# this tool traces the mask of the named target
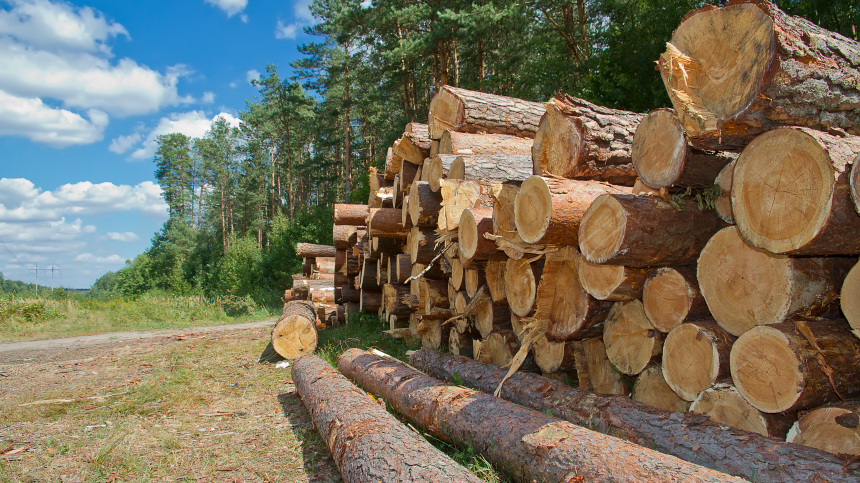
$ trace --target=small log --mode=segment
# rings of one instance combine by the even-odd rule
[[[501,248],[508,257],[518,259],[524,255],[522,251],[512,248],[508,245],[520,246],[525,244],[517,231],[516,224],[515,209],[516,197],[521,187],[522,182],[506,182],[494,184],[492,189],[493,205],[493,234],[507,240],[511,244],[502,244]]]
[[[732,207],[735,221],[744,237],[753,245],[772,252],[799,256],[850,255],[860,254],[860,220],[851,196],[850,167],[860,155],[860,136],[840,137],[804,128],[782,128],[763,134],[750,143],[738,159],[733,173],[732,190]]]
[[[433,308],[448,308],[450,304],[448,296],[448,283],[441,280],[426,279],[422,277],[419,284],[422,295],[421,297],[424,301],[423,309],[426,314],[432,313]]]
[[[859,456],[860,450],[860,401],[854,400],[821,407],[806,412],[789,431],[786,441],[790,443],[801,444],[834,454],[850,455]]]
[[[522,318],[528,316],[533,310],[537,293],[538,285],[543,269],[544,261],[540,260],[530,263],[526,259],[518,260],[509,259],[506,263],[504,279],[507,299],[511,311]]]
[[[383,287],[383,292],[384,308],[389,315],[402,316],[408,316],[412,311],[408,305],[403,302],[403,298],[409,295],[409,285],[386,283]]]
[[[641,301],[636,300],[629,302],[616,302],[611,309],[604,322],[603,340],[606,347],[607,356],[618,371],[624,374],[633,375],[640,374],[651,361],[657,362],[662,354],[664,335],[653,327],[645,314]]]
[[[446,180],[441,180],[441,186],[440,190],[443,200],[437,223],[437,229],[442,232],[454,230],[458,228],[460,216],[464,210],[475,208],[492,208],[492,183],[479,180]]]
[[[412,227],[410,235],[410,246],[409,250],[412,263],[428,264],[433,261],[438,252],[436,246],[437,236],[435,230],[427,228]]]
[[[505,277],[507,261],[488,261],[485,268],[485,278],[492,301],[498,305],[508,305],[505,284]]]
[[[473,340],[470,334],[461,333],[455,328],[450,328],[449,342],[448,344],[450,353],[455,355],[470,356],[473,352]]]
[[[720,327],[715,321],[695,321],[682,324],[671,330],[666,337],[663,347],[662,370],[666,382],[678,396],[687,401],[693,401],[703,391],[713,386],[719,380],[729,377],[729,353],[736,338]]]
[[[669,187],[682,187],[703,188],[710,187],[722,169],[737,158],[737,153],[726,151],[712,152],[702,151],[689,146],[682,126],[673,110],[662,108],[648,112],[636,129],[632,145],[632,160],[636,173],[645,185],[654,189]]]
[[[484,270],[481,268],[470,268],[464,270],[464,279],[463,284],[467,293],[471,297],[475,297],[479,289],[486,284],[486,279]]]
[[[272,346],[277,353],[286,359],[296,359],[303,355],[313,353],[317,345],[317,318],[314,306],[311,302],[301,301],[292,301],[285,304],[282,314],[272,332],[271,338]]]
[[[335,287],[339,287],[345,284],[349,284],[349,278],[351,278],[342,272],[339,272],[334,274],[334,285]]]
[[[314,280],[319,280],[334,281],[335,279],[335,274],[331,273],[324,273],[316,272],[311,275],[311,279]]]
[[[452,155],[438,154],[425,163],[422,172],[422,181],[427,181],[431,191],[436,192],[440,191],[441,180],[446,179],[453,162],[461,155]],[[454,173],[456,177],[461,175]]]
[[[583,289],[598,300],[617,301],[627,301],[641,298],[644,284],[651,269],[627,267],[620,265],[593,264],[582,256],[579,267],[579,281]]]
[[[370,249],[369,256],[372,258],[380,257],[402,253],[403,249],[403,238],[372,237],[370,241]]]
[[[362,261],[362,268],[361,272],[357,278],[358,288],[367,289],[377,289],[381,288],[380,284],[377,281],[377,268],[376,264],[377,260],[373,259],[365,258]]]
[[[387,275],[388,271],[387,269],[388,257],[384,256],[378,259],[376,265],[377,268],[376,273],[376,277],[377,285],[381,286],[389,282]]]
[[[334,285],[332,281],[320,280],[295,280],[291,291],[293,296],[300,299],[309,299],[311,289],[326,288],[333,289]]]
[[[575,358],[576,371],[579,385],[583,390],[603,394],[615,394],[625,396],[630,395],[632,387],[623,381],[620,373],[612,368],[612,364],[606,355],[606,349],[601,336],[593,338],[570,342]]]
[[[315,303],[322,304],[335,304],[334,287],[328,287],[326,288],[321,288],[311,289],[310,292],[309,300]]]
[[[775,413],[802,409],[854,396],[860,395],[860,341],[851,334],[850,326],[843,320],[821,320],[807,322],[798,320],[774,325],[754,327],[739,337],[732,347],[730,361],[732,379],[740,393],[755,407],[764,412]]]
[[[406,127],[403,135],[394,148],[394,155],[401,157],[403,160],[415,165],[420,165],[425,158],[429,156],[431,141],[427,125],[414,122],[410,122]]]
[[[349,284],[345,284],[340,287],[342,303],[359,302],[361,301],[361,290],[355,288]]]
[[[420,169],[419,165],[410,162],[401,164],[401,169],[399,173],[400,187],[401,192],[407,193],[416,179],[421,179],[417,177]],[[404,204],[406,201],[404,197]]]
[[[708,310],[706,302],[699,289],[695,267],[689,266],[680,266],[676,267],[664,267],[653,270],[646,281],[643,288],[642,300],[645,312],[651,323],[658,330],[666,334],[686,320],[698,320],[710,318],[711,314]]]
[[[367,217],[369,213],[368,206],[359,204],[334,204],[334,225],[344,225],[363,226],[367,224]]]
[[[364,312],[375,313],[382,307],[382,290],[361,289],[360,307],[360,311]]]
[[[336,249],[349,249],[357,242],[356,227],[351,225],[333,225],[333,244]]]
[[[575,354],[573,347],[574,342],[554,342],[550,340],[545,335],[536,339],[532,347],[535,361],[543,374],[553,374],[561,372],[576,371]]]
[[[698,275],[700,289],[715,320],[731,334],[738,336],[757,325],[777,324],[794,316],[833,317],[838,315],[839,289],[855,259],[844,257],[808,258],[794,258],[769,253],[751,246],[740,236],[737,227],[731,226],[722,230],[712,237],[699,256]]]
[[[721,383],[705,390],[694,400],[689,410],[694,413],[704,415],[714,422],[728,425],[735,428],[782,440],[784,439],[790,427],[796,420],[797,413],[779,414],[772,414],[764,413],[753,407],[731,384]]]
[[[720,193],[714,203],[715,210],[720,218],[726,223],[731,224],[735,224],[731,200],[731,191],[733,183],[733,174],[736,160],[725,166],[720,172],[714,182],[715,184],[720,186]]]
[[[855,335],[860,337],[860,267],[860,263],[856,263],[849,271],[842,284],[840,291],[840,306],[843,314],[853,330]]]
[[[553,175],[566,178],[599,180],[621,185],[632,186],[636,178],[631,159],[631,147],[634,141],[634,131],[642,118],[642,114],[602,107],[565,94],[558,94],[547,104],[532,148],[533,170],[534,175]]]
[[[466,311],[471,301],[471,297],[463,290],[458,290],[454,295],[454,305],[453,307],[456,315],[466,315]]]
[[[296,256],[301,257],[308,257],[312,258],[317,257],[336,257],[336,250],[334,246],[313,244],[309,243],[297,243],[296,248]]]
[[[458,229],[458,244],[459,258],[473,260],[505,260],[508,256],[503,252],[498,250],[495,242],[486,238],[484,234],[493,234],[493,208],[474,208],[465,210],[461,213]]]
[[[442,207],[442,196],[437,192],[433,192],[428,181],[417,181],[412,183],[408,199],[408,212],[412,226],[427,227],[436,227],[439,214]]]
[[[512,331],[511,318],[511,313],[508,307],[494,304],[489,297],[484,297],[477,305],[475,316],[475,327],[479,333],[481,338],[485,339],[489,337],[492,332],[497,332],[506,330]]]
[[[334,257],[317,257],[314,264],[312,269],[313,273],[327,273],[332,274],[336,271],[335,267],[336,265],[336,251]]]
[[[509,97],[468,90],[446,85],[431,100],[429,110],[429,131],[431,139],[441,139],[445,130],[478,133],[505,134],[534,139],[544,109],[542,103],[526,101]]]
[[[394,151],[401,140],[395,140],[394,147],[388,148],[385,165],[384,179],[388,181],[393,181],[395,176],[399,173],[402,160],[400,156],[394,154]]]
[[[377,202],[382,202],[376,200],[380,190],[386,188],[390,190],[393,184],[392,181],[385,178],[385,173],[379,173],[375,167],[369,167],[369,197],[367,205],[370,207],[381,207],[379,206],[375,206]],[[387,152],[392,153],[391,148]]]
[[[630,193],[630,188],[616,186],[596,181],[581,181],[533,176],[524,181],[515,201],[515,215],[517,231],[520,237],[527,243],[556,244],[570,246],[577,246],[580,222],[594,200],[600,196],[609,193],[615,194]]]
[[[546,335],[553,341],[565,341],[583,339],[601,335],[602,325],[614,302],[598,300],[588,294],[579,282],[579,269],[581,262],[581,256],[575,248],[569,247],[568,249],[548,255],[542,279],[547,278],[554,284],[554,289],[545,297],[539,292],[537,303],[539,307],[543,303],[552,304],[549,310],[537,310],[541,316],[548,312],[549,324]],[[560,256],[562,260],[553,260]]]
[[[666,382],[660,364],[650,363],[637,377],[633,389],[633,400],[658,408],[673,412],[686,412],[690,403],[679,397]]]
[[[360,274],[361,269],[361,265],[359,262],[359,257],[352,254],[351,250],[347,250],[347,259],[345,267],[345,274],[349,277],[354,277]]]
[[[346,249],[337,249],[335,259],[335,267],[334,265],[335,272],[340,273],[342,272],[346,263],[347,256]]]
[[[532,175],[532,164],[530,154],[493,154],[479,155],[459,155],[451,165],[448,172],[447,179],[479,179],[485,181],[523,181]]]
[[[669,202],[650,196],[607,194],[596,199],[582,218],[579,228],[579,247],[584,257],[594,263],[624,265],[630,267],[647,267],[690,264],[695,263],[699,253],[714,233],[720,230],[724,225],[714,211],[700,211],[696,202],[691,200],[681,201],[678,209]]]
[[[398,254],[391,257],[393,258],[389,260],[389,279],[393,282],[399,283],[401,284],[406,283],[407,279],[411,276],[412,267],[411,256],[407,254]]]
[[[406,238],[407,229],[401,223],[402,214],[400,209],[396,208],[376,208],[370,210],[367,224],[369,236],[383,238]]]
[[[462,155],[522,154],[530,154],[533,142],[528,138],[502,134],[478,134],[444,130],[439,141],[439,146],[437,154]]]

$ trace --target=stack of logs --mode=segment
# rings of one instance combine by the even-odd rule
[[[347,320],[346,307],[335,305],[336,293],[336,288],[347,282],[347,278],[340,270],[337,251],[334,246],[321,245],[306,243],[297,243],[296,250],[297,256],[302,257],[302,273],[292,275],[293,282],[292,289],[286,291],[282,299],[285,304],[293,300],[304,300],[312,302],[317,318],[317,328],[328,326],[335,326]]]
[[[724,424],[837,453],[860,454],[860,386],[860,340],[851,332],[860,330],[860,214],[860,172],[855,161],[860,153],[860,44],[784,13],[765,1],[734,1],[721,8],[707,6],[684,17],[658,64],[674,107],[641,114],[606,108],[561,93],[545,104],[443,86],[431,102],[428,124],[410,123],[388,152],[384,171],[371,168],[369,204],[335,206],[335,301],[350,311],[377,312],[390,327],[419,335],[424,346],[573,381],[589,391],[622,395],[671,411],[694,411]]]

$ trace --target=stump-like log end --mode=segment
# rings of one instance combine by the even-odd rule
[[[562,115],[553,102],[548,102],[545,113],[542,118],[532,148],[532,156],[534,171],[536,175],[550,174],[564,177],[576,171],[582,149],[582,134],[577,126],[574,118]]]
[[[614,256],[620,249],[626,229],[627,215],[621,204],[610,195],[604,194],[595,199],[595,200],[583,216],[579,229],[579,245],[582,255],[590,262],[600,264]]]
[[[669,386],[683,399],[687,401],[693,401],[701,392],[710,387],[715,383],[720,372],[720,364],[718,348],[708,335],[695,324],[681,324],[675,328],[668,334],[664,343],[662,369],[664,378]]]
[[[445,130],[454,129],[462,124],[464,113],[464,107],[461,101],[447,88],[444,88],[432,98],[429,108],[430,115],[428,121],[429,134],[431,139],[441,139]]]
[[[536,339],[533,344],[533,350],[534,358],[536,363],[543,373],[548,374],[552,374],[559,371],[564,360],[566,342],[556,342],[548,340],[546,336],[541,336]]]
[[[506,262],[505,275],[505,286],[507,298],[511,311],[518,316],[523,317],[527,316],[531,312],[534,305],[537,289],[537,282],[530,264],[527,259],[516,260],[510,259]]]
[[[708,416],[712,421],[728,425],[743,430],[760,434],[764,436],[769,436],[767,423],[761,412],[750,404],[737,390],[734,386],[722,384],[705,390],[695,399],[690,407],[691,412]]]
[[[479,233],[476,219],[472,211],[467,209],[462,212],[458,228],[458,248],[463,258],[470,259],[474,256],[477,250],[479,239]]]
[[[666,51],[660,57],[659,68],[672,103],[687,134],[693,137],[719,131],[725,121],[732,119],[752,104],[759,94],[765,76],[771,65],[775,50],[773,21],[758,5],[742,4],[719,8],[704,9],[685,19],[675,31]]]
[[[694,300],[695,294],[681,273],[671,267],[664,267],[656,270],[644,285],[642,298],[644,309],[653,326],[662,332],[668,333],[677,327],[686,319]]]
[[[805,445],[835,454],[843,454],[860,455],[860,428],[857,424],[857,404],[847,404],[850,409],[843,407],[823,407],[810,411],[798,420],[788,435],[787,442]]]
[[[664,378],[660,365],[656,364],[649,364],[639,375],[636,380],[633,390],[633,396],[634,400],[656,407],[675,412],[685,412],[689,406],[689,402],[679,397],[667,383]]]
[[[635,375],[643,371],[654,356],[662,351],[662,340],[659,333],[648,320],[640,301],[635,300],[630,302],[618,302],[613,305],[604,323],[603,339],[606,346],[607,357],[622,374]]]
[[[843,315],[853,329],[860,329],[860,262],[851,269],[843,282],[840,293],[840,302]]]
[[[760,326],[751,329],[738,338],[732,347],[730,358],[731,376],[738,390],[755,408],[768,413],[778,413],[790,409],[798,399],[805,382],[804,367],[803,363],[792,349],[792,343],[784,333],[772,327]]]
[[[687,141],[681,124],[671,109],[657,109],[647,114],[642,120],[636,130],[634,135],[631,155],[635,171],[644,184],[654,189],[673,185],[684,170],[687,150]]]
[[[317,334],[315,321],[304,316],[293,314],[283,318],[278,322],[273,330],[271,339],[274,350],[280,355],[286,359],[296,359],[304,355],[313,353],[316,348],[317,342]]]
[[[621,265],[609,265],[592,263],[584,258],[580,260],[579,271],[579,281],[582,287],[597,300],[607,300],[624,280],[625,274],[625,267]]]
[[[588,292],[580,285],[579,274],[580,261],[577,253],[576,259],[564,261],[558,269],[555,279],[555,290],[550,315],[550,336],[566,339],[570,335],[579,333],[583,329],[586,322],[595,322],[586,320],[591,302]]]
[[[536,243],[541,239],[548,229],[553,209],[552,202],[552,195],[546,182],[539,176],[533,176],[524,181],[517,195],[514,208],[517,231],[521,238],[527,243]]]

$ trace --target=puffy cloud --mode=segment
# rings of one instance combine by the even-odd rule
[[[205,92],[201,98],[201,102],[207,104],[209,104],[214,103],[215,97],[215,96],[214,92],[209,91]]]
[[[203,0],[208,4],[212,5],[222,10],[227,14],[228,18],[231,17],[244,10],[247,5],[247,0]]]
[[[253,70],[249,70],[246,74],[246,79],[249,84],[250,82],[255,80],[259,80],[260,75],[261,75],[259,71],[252,69]]]
[[[202,138],[210,128],[212,123],[219,117],[223,117],[231,126],[238,127],[240,123],[239,119],[228,113],[222,112],[210,118],[202,111],[191,111],[183,113],[175,113],[160,119],[158,123],[147,135],[136,140],[130,147],[138,146],[129,157],[130,160],[145,160],[150,159],[154,156],[158,146],[157,139],[159,135],[175,133],[181,133],[192,138]],[[111,147],[116,143],[119,148],[125,139],[135,136],[132,134],[127,136],[121,136],[113,140]]]
[[[295,39],[301,27],[295,22],[288,25],[285,25],[282,20],[278,19],[275,31],[275,35],[276,39]]]
[[[108,150],[118,154],[122,154],[126,152],[142,140],[143,136],[139,133],[134,133],[129,135],[122,135],[112,140]]]
[[[100,265],[121,265],[125,263],[126,259],[120,256],[115,254],[105,257],[101,257],[88,253],[81,253],[74,258],[74,261]]]
[[[33,141],[59,147],[93,143],[102,139],[104,129],[108,123],[108,118],[105,113],[92,108],[89,112],[89,121],[79,114],[68,110],[50,107],[38,98],[27,98],[12,96],[0,90],[0,135],[9,135],[26,137]]]
[[[108,232],[107,235],[108,238],[115,241],[126,242],[131,242],[139,240],[140,238],[136,233],[126,231],[121,233],[117,232]]]
[[[294,21],[286,25],[280,18],[277,22],[275,32],[276,39],[295,39],[299,33],[302,33],[304,27],[315,24],[316,20],[310,10],[310,5],[313,0],[297,0],[293,6],[293,15]]]

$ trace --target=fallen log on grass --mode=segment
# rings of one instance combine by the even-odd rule
[[[317,344],[317,317],[313,302],[295,300],[286,303],[283,309],[282,315],[273,329],[271,337],[272,346],[277,353],[286,359],[295,359],[306,354],[312,354]]]
[[[676,456],[690,462],[762,483],[827,481],[831,483],[857,481],[860,471],[842,468],[845,462],[835,455],[811,448],[789,444],[746,431],[731,429],[690,413],[673,413],[633,401],[624,396],[593,393],[533,374],[517,372],[503,384],[500,398],[543,412],[549,411],[557,417],[586,426],[602,433],[614,435],[645,447]],[[458,384],[493,394],[508,370],[462,357],[421,349],[411,356],[410,363],[428,375],[450,381],[456,379]]]
[[[292,376],[297,390],[310,414],[319,433],[328,446],[343,479],[347,482],[480,482],[481,480],[437,449],[415,432],[406,427],[362,391],[352,384],[321,358],[314,356],[307,356],[296,361],[292,369]]]

